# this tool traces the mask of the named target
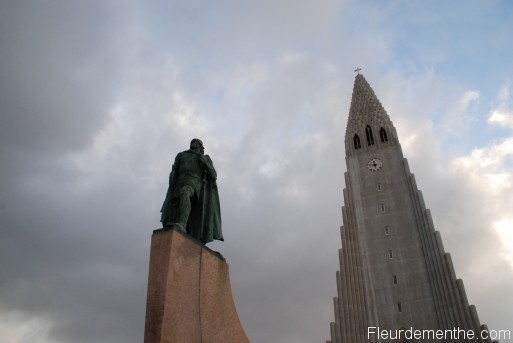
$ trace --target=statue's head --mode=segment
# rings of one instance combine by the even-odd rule
[[[202,153],[204,152],[204,148],[203,144],[201,140],[197,138],[195,138],[191,140],[190,145],[190,149],[193,150],[197,150]]]

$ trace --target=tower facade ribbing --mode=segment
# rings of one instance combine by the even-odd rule
[[[462,338],[461,330],[457,338],[448,334],[443,339],[425,340],[407,340],[413,342],[491,342],[480,338],[481,331],[487,328],[480,324],[475,307],[468,303],[462,280],[456,278],[450,254],[445,252],[439,232],[435,231],[430,212],[426,207],[421,193],[403,155],[395,127],[371,87],[362,75],[358,74],[355,79],[345,138],[346,165],[344,199],[342,210],[343,224],[341,228],[342,247],[339,251],[340,270],[336,273],[337,295],[334,299],[335,321],[330,324],[331,343],[388,342],[403,342],[404,336],[399,339],[381,339],[376,328],[392,333],[412,328],[421,332],[428,330],[451,330],[458,329],[475,333],[476,338]]]

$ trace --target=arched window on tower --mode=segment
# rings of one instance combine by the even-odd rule
[[[370,126],[368,125],[367,125],[365,130],[366,134],[367,143],[369,146],[374,145],[374,139],[372,130]]]
[[[381,142],[388,142],[388,138],[386,130],[382,127],[380,129],[380,138]]]
[[[354,148],[356,149],[360,149],[361,147],[361,142],[359,136],[356,134],[355,134],[353,139],[354,143]]]

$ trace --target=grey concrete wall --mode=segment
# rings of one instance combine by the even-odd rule
[[[346,132],[345,145],[347,170],[345,174],[344,205],[342,209],[343,225],[341,229],[342,247],[339,252],[340,270],[336,275],[338,296],[334,298],[335,322],[331,323],[331,343],[379,342],[376,337],[367,338],[367,328],[372,325],[385,330],[396,330],[402,327],[433,330],[459,328],[477,333],[485,327],[480,324],[475,307],[469,306],[462,280],[457,280],[450,254],[445,252],[439,233],[435,231],[432,219],[402,151],[395,128],[388,115],[363,76],[357,75],[355,82]],[[369,170],[367,162],[376,157],[384,163],[379,170]],[[368,124],[374,133],[374,144],[367,145],[365,128]],[[382,142],[379,135],[380,127],[386,130],[388,140]],[[360,137],[361,147],[355,148],[353,138],[356,133]],[[459,340],[447,342],[483,342],[477,339]]]

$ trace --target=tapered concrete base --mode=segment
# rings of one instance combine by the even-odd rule
[[[249,342],[238,317],[232,295],[229,277],[228,264],[217,254],[201,244],[194,241],[176,230],[155,230],[152,236],[146,314],[144,343],[240,343]]]

